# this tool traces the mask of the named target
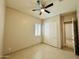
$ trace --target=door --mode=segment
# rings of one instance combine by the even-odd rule
[[[74,34],[73,27],[73,23],[71,22],[68,22],[64,23],[65,30],[64,28],[65,34],[65,39],[66,43],[65,41],[65,47],[71,49],[75,50],[74,49]]]

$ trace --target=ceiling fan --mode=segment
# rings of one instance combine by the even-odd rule
[[[47,9],[48,8],[54,5],[53,4],[53,3],[48,4],[50,5],[45,6],[45,5],[42,1],[38,0],[37,0],[37,4],[40,6],[41,5],[40,9],[34,9],[31,11],[40,11],[40,12],[39,16],[40,14],[41,16],[42,12],[45,12],[49,14],[51,12],[45,9]]]

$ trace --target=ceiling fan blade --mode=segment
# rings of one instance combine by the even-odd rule
[[[36,11],[36,9],[31,10],[34,11]]]
[[[39,15],[43,14],[42,13],[41,11]]]
[[[45,12],[50,13],[48,10],[45,10]]]
[[[34,9],[31,11],[36,11],[41,9]]]
[[[53,3],[52,3],[48,5],[44,8],[48,8],[54,5],[53,4]]]

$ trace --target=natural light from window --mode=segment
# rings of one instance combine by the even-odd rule
[[[35,24],[35,36],[41,36],[41,24]]]

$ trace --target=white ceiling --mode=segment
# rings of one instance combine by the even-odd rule
[[[55,15],[67,12],[73,11],[77,10],[76,9],[77,0],[64,0],[61,2],[58,0],[42,0],[46,2],[46,5],[48,5],[48,4],[53,2],[54,4],[55,5],[47,9],[52,13],[48,14],[44,12],[42,15],[39,15],[39,11],[34,12],[32,11],[34,8],[38,8],[38,5],[36,3],[37,0],[6,0],[6,3],[8,7],[12,8],[17,9],[17,10],[32,16],[40,18],[46,18],[51,17]]]

